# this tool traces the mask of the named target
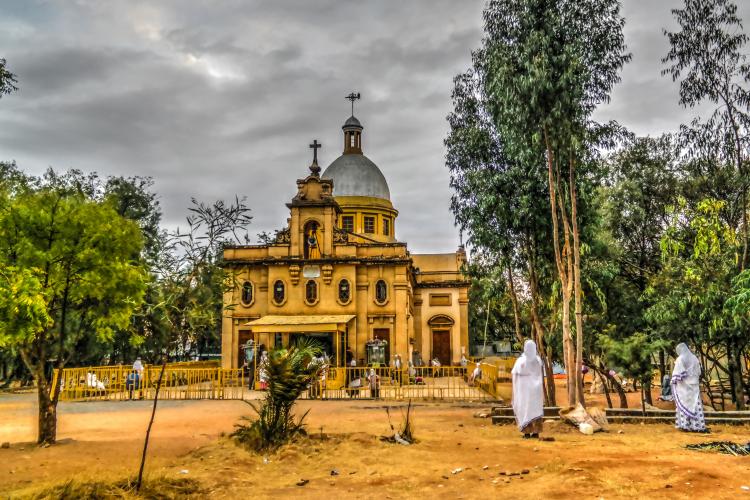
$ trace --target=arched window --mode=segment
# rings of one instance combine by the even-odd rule
[[[242,284],[241,295],[241,302],[245,305],[249,305],[253,303],[253,286],[250,281],[246,281]]]
[[[341,303],[346,304],[350,301],[351,297],[351,287],[350,283],[347,279],[343,279],[339,281],[338,290],[338,298]]]
[[[388,297],[387,283],[383,280],[377,280],[375,287],[375,299],[377,303],[382,304],[386,302]]]
[[[312,280],[308,280],[306,284],[305,289],[306,294],[305,297],[306,302],[311,305],[316,303],[318,299],[318,287],[316,281]]]
[[[285,298],[285,286],[284,281],[278,280],[274,283],[273,290],[273,299],[275,303],[280,304],[284,302]]]

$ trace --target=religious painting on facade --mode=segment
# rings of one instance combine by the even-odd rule
[[[251,304],[253,301],[253,289],[252,284],[248,280],[243,283],[241,295],[241,300],[243,304]]]

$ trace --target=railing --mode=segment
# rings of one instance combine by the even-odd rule
[[[498,367],[482,364],[479,377],[473,377],[473,367],[450,366],[407,368],[398,369],[390,367],[371,368],[359,367],[329,367],[317,382],[302,397],[308,399],[350,399],[360,398],[398,400],[416,399],[435,400],[491,400],[497,398],[497,379]],[[375,375],[374,381],[371,373]]]
[[[133,370],[131,366],[113,366],[67,368],[62,370],[62,375],[56,369],[53,376],[53,386],[60,384],[60,401],[82,400],[108,400],[153,399],[162,365],[146,365],[142,372]],[[216,366],[194,365],[187,363],[175,363],[166,365],[159,395],[160,399],[242,399],[244,395],[245,379],[242,369],[222,369]]]

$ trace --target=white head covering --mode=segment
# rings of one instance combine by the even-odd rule
[[[524,344],[524,352],[516,361],[512,370],[512,404],[519,429],[522,429],[535,420],[543,417],[544,412],[543,405],[543,376],[541,360],[537,354],[536,345],[533,340],[526,340]]]
[[[700,362],[697,357],[693,354],[685,343],[679,343],[676,348],[678,356],[675,362],[672,378],[672,387],[675,401],[677,408],[691,417],[695,417],[698,413],[699,407],[702,403],[700,396],[700,379],[701,369]]]

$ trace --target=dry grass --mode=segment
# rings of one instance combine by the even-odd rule
[[[159,477],[145,480],[138,494],[135,490],[135,481],[130,479],[114,482],[86,482],[71,480],[65,482],[28,495],[24,498],[36,500],[65,500],[90,499],[94,500],[133,499],[145,498],[157,500],[177,500],[191,498],[201,493],[200,484],[195,479],[182,478],[178,479],[163,477]]]

